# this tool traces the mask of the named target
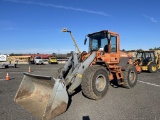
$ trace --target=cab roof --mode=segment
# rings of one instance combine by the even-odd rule
[[[109,30],[104,30],[96,32],[89,34],[88,35],[88,36],[98,33],[104,32],[105,33],[110,33],[116,35],[120,35],[116,32],[113,32]]]

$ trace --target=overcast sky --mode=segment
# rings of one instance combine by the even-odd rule
[[[69,34],[61,32],[61,29],[65,27],[72,31],[73,36],[74,36],[81,51],[88,50],[88,45],[83,45],[85,36],[90,33],[99,31],[104,30],[110,30],[119,33],[121,40],[121,49],[129,50],[134,49],[147,49],[155,47],[160,47],[160,0],[0,0],[0,53],[48,53],[50,54],[54,52],[57,53],[67,53],[76,49]]]

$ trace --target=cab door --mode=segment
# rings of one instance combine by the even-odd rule
[[[110,63],[119,63],[119,58],[118,49],[117,36],[113,35],[111,35],[110,43],[111,41],[110,46],[111,51],[110,54]]]

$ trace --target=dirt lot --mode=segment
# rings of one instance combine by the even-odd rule
[[[159,115],[160,107],[160,72],[155,73],[143,73],[139,74],[137,85],[131,89],[127,89],[119,87],[114,89],[111,85],[107,94],[103,99],[96,101],[87,99],[83,96],[81,91],[72,97],[70,106],[66,112],[59,116],[53,120],[141,120],[139,119],[148,120],[160,120],[160,113]],[[23,77],[23,72],[27,72],[29,65],[18,65],[18,68],[0,69],[0,120],[37,120],[33,116],[13,101],[15,95],[18,88]],[[58,76],[56,72],[59,68],[63,66],[63,64],[58,65],[54,64],[52,65],[31,65],[30,67],[32,72],[37,74],[53,76],[53,77]],[[7,71],[11,79],[10,81],[4,81]]]

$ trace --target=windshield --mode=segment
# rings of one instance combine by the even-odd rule
[[[38,56],[34,59],[40,59],[42,58]]]
[[[91,51],[96,50],[96,51],[100,49],[103,50],[105,45],[109,44],[108,43],[108,41],[106,37],[106,34],[102,32],[103,33],[96,33],[89,36],[90,42],[90,46],[89,51]]]
[[[50,59],[57,59],[55,57],[51,57]]]

